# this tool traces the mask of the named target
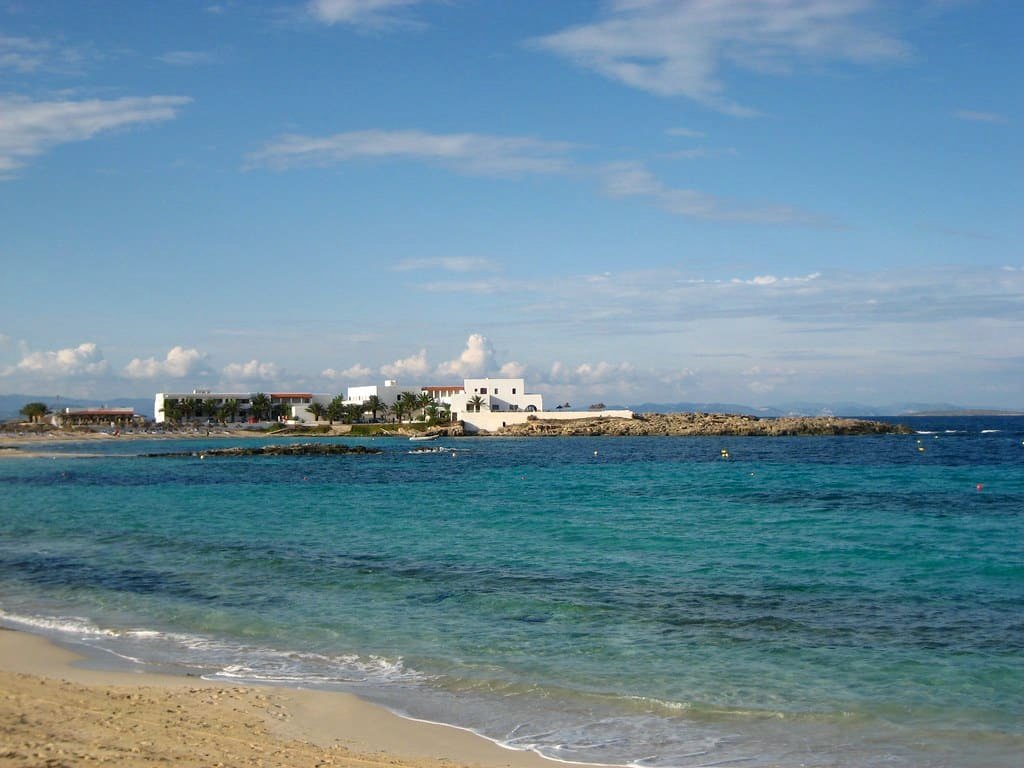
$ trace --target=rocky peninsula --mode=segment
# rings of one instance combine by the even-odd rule
[[[738,414],[682,413],[663,414],[646,413],[636,416],[632,419],[589,417],[571,420],[532,420],[525,423],[507,426],[491,434],[506,436],[795,436],[912,434],[913,430],[903,425],[851,418],[794,416],[769,418]]]

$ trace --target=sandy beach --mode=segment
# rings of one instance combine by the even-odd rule
[[[237,687],[190,678],[144,673],[100,671],[83,667],[77,655],[38,636],[0,628],[0,764],[14,766],[74,766],[100,763],[135,767],[172,764],[184,766],[274,766],[302,768],[316,766],[426,768],[457,765],[490,768],[550,768],[555,764],[532,753],[507,750],[465,730],[404,719],[349,694],[268,687]]]

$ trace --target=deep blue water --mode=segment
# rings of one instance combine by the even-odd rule
[[[860,766],[1017,766],[1024,751],[1024,418],[902,419],[921,431],[912,437],[449,439],[450,453],[412,456],[404,439],[362,441],[384,450],[381,455],[324,457],[140,458],[135,454],[228,445],[224,441],[95,443],[46,447],[56,457],[0,461],[0,622],[92,647],[121,662],[218,677],[348,689],[409,715],[463,725],[504,743],[564,759],[665,766],[722,764]]]

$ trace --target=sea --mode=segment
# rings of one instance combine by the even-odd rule
[[[784,766],[1018,768],[1024,763],[1024,417],[904,417],[916,434],[842,437],[445,438],[432,453],[410,453],[418,444],[397,438],[323,440],[380,448],[370,455],[214,457],[204,450],[234,444],[229,440],[94,441],[45,446],[47,457],[0,460],[0,625],[42,634],[87,654],[90,664],[193,675],[213,680],[348,691],[411,718],[456,725],[516,750],[532,750],[555,760],[623,766]],[[145,457],[139,454],[174,451],[186,456]]]

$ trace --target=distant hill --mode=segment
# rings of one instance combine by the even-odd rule
[[[851,402],[820,403],[796,401],[772,406],[760,407],[731,403],[707,403],[687,402],[665,403],[644,403],[624,406],[638,413],[650,412],[659,413],[681,413],[695,412],[741,414],[765,417],[835,415],[833,416],[871,418],[884,417],[921,416],[1019,415],[1023,411],[1013,410],[967,407],[946,403],[899,403],[882,406]]]
[[[53,411],[61,410],[68,407],[131,407],[138,413],[148,418],[153,419],[153,398],[137,398],[119,397],[104,399],[84,399],[63,397],[58,395],[45,395],[9,394],[0,396],[0,421],[18,418],[20,410],[26,404],[32,402],[43,402]]]

